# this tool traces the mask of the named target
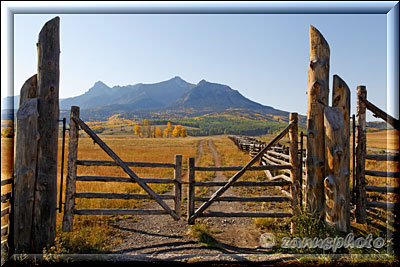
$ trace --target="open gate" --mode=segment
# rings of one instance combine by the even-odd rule
[[[298,118],[297,113],[291,113],[289,125],[268,144],[262,149],[253,158],[225,183],[208,199],[194,212],[194,201],[199,198],[194,198],[194,185],[203,185],[206,183],[196,183],[194,180],[194,170],[201,170],[206,171],[212,169],[203,167],[194,167],[193,159],[191,165],[189,161],[189,184],[188,223],[193,224],[196,219],[200,217],[222,217],[226,216],[233,217],[289,217],[296,214],[300,211],[299,206],[300,203],[299,198],[300,192],[301,166],[298,153]],[[203,213],[216,201],[243,201],[244,199],[221,197],[231,186],[247,185],[276,186],[289,185],[291,193],[290,199],[292,206],[292,213],[245,213],[241,212],[237,213],[217,213],[213,212]],[[289,165],[280,165],[252,166],[261,159],[263,155],[281,139],[287,134],[288,132],[290,139],[289,158],[290,156]],[[271,170],[274,169],[290,169],[290,182],[286,181],[280,182],[240,182],[237,180],[248,171],[255,170]],[[272,201],[287,200],[279,197],[262,197],[258,198],[253,198],[247,201]],[[234,170],[237,168],[220,167],[220,170]],[[210,167],[214,170],[216,168]]]
[[[80,119],[79,115],[80,111],[79,107],[71,106],[69,138],[69,148],[65,198],[65,204],[63,220],[63,231],[67,232],[72,231],[74,214],[83,215],[123,215],[128,214],[132,215],[169,214],[176,220],[180,220],[181,200],[181,181],[182,155],[175,155],[175,163],[153,163],[125,162],[119,158],[117,154],[109,147]],[[153,199],[161,206],[162,210],[114,209],[75,209],[75,198],[85,198],[131,199]],[[148,194],[102,193],[76,193],[76,181],[90,181],[131,182],[136,183]],[[113,161],[78,161],[77,156],[79,133],[79,127],[86,132],[93,141],[99,145],[102,150],[108,154]],[[77,165],[94,166],[120,166],[124,172],[129,175],[129,178],[123,177],[80,176],[77,176]],[[128,167],[155,167],[174,168],[174,179],[140,178]],[[173,183],[175,186],[175,195],[157,195],[146,183]],[[163,201],[166,199],[174,199],[175,206],[173,210]]]

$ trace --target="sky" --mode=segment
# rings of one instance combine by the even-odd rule
[[[321,15],[297,14],[286,15],[278,14],[93,14],[14,14],[14,94],[18,95],[23,83],[37,71],[37,57],[36,44],[38,35],[45,22],[56,16],[60,16],[60,40],[61,44],[60,65],[60,99],[84,94],[96,81],[101,81],[110,86],[160,82],[178,76],[194,85],[203,79],[209,81],[228,85],[253,101],[279,109],[305,115],[307,110],[307,96],[309,48],[309,26],[313,25],[323,34],[330,47],[330,94],[333,74],[339,75],[348,85],[351,91],[351,114],[356,114],[356,89],[358,85],[366,85],[368,99],[383,110],[387,110],[387,61],[387,22],[385,14],[344,14],[340,15],[328,14]],[[367,120],[376,120],[371,113],[367,111]],[[2,87],[2,98],[6,95]]]

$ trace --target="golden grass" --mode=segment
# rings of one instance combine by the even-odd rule
[[[251,159],[249,155],[239,150],[227,136],[172,138],[139,138],[127,135],[109,136],[103,134],[102,139],[124,161],[173,163],[175,154],[183,155],[183,168],[186,173],[188,157],[196,157],[199,141],[205,139],[203,147],[204,153],[201,158],[195,165],[199,166],[214,166],[214,160],[208,145],[207,139],[211,138],[221,158],[222,166],[244,165]],[[57,244],[63,247],[65,252],[77,252],[81,253],[106,252],[111,245],[106,238],[100,238],[101,233],[105,237],[117,234],[111,226],[107,223],[122,216],[75,216],[74,223],[74,233],[61,233],[62,213],[57,213],[58,232],[57,237]],[[143,192],[137,185],[126,183],[77,182],[77,192],[109,192],[136,193]],[[77,208],[139,208],[143,201],[126,200],[76,199]],[[383,131],[367,133],[367,146],[385,149],[398,149],[398,135],[393,131]],[[112,160],[92,140],[83,136],[79,141],[78,159],[84,160]],[[12,174],[13,144],[13,138],[1,138],[1,179],[10,178]],[[90,167],[78,166],[78,175],[115,176],[128,177],[119,167]],[[173,169],[163,168],[132,168],[133,171],[141,177],[150,178],[173,178]],[[398,162],[387,163],[366,160],[366,170],[398,171],[399,167]],[[398,179],[373,177],[366,176],[369,185],[385,185],[394,186],[398,185]],[[267,188],[245,188],[240,187],[238,192],[242,195],[263,195]],[[265,180],[265,174],[261,171],[247,172],[240,180]],[[196,172],[196,180],[209,181],[215,176],[215,172]],[[172,186],[149,184],[158,193],[163,193],[170,190]],[[64,178],[67,170],[68,140],[66,144]],[[279,207],[274,203],[261,206],[262,210]],[[60,172],[61,154],[61,138],[58,150],[59,158],[57,167]],[[275,136],[270,135],[259,138],[267,143]],[[237,172],[224,172],[225,176],[229,178]],[[11,187],[2,187],[2,193],[9,191]],[[381,200],[395,201],[390,196]],[[288,140],[286,136],[280,143],[286,144]],[[280,194],[279,190],[267,194]],[[58,177],[58,189],[60,181],[60,173]],[[63,187],[65,191],[65,178]],[[185,174],[183,180],[187,179]]]

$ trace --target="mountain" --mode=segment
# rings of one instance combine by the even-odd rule
[[[151,119],[165,120],[201,116],[217,116],[221,114],[229,115],[233,115],[237,118],[256,120],[265,120],[273,122],[287,122],[289,113],[285,111],[275,109],[269,106],[265,106],[255,102],[245,97],[238,91],[226,85],[211,82],[203,80],[196,84],[191,84],[177,76],[171,79],[157,83],[151,84],[147,84],[139,83],[134,85],[118,86],[111,87],[100,81],[96,82],[91,88],[83,94],[78,96],[64,99],[60,99],[60,117],[67,117],[71,106],[79,106],[81,109],[81,116],[84,120],[93,121],[106,120],[111,116],[115,114],[121,114],[123,117],[136,120]],[[299,116],[302,123],[303,116]]]
[[[172,79],[158,83],[152,84],[144,84],[140,83],[135,85],[119,86],[110,87],[100,81],[96,82],[87,92],[82,95],[75,97],[60,100],[60,109],[69,109],[71,105],[79,106],[83,109],[88,109],[102,107],[109,109],[115,109],[121,111],[128,111],[144,109],[149,109],[162,108],[168,106],[194,86],[193,84],[188,83],[179,77],[174,77]]]
[[[287,116],[288,112],[278,110],[269,106],[265,106],[250,100],[239,93],[239,91],[233,89],[226,85],[208,82],[209,81],[201,80],[198,84],[177,100],[170,106],[166,109],[185,109],[206,110],[214,112],[218,112],[230,109],[249,109],[247,110],[266,112],[275,115]]]

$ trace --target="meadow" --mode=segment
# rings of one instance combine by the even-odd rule
[[[196,166],[213,166],[214,162],[207,140],[211,139],[221,158],[222,166],[243,165],[250,161],[250,156],[238,150],[231,140],[225,135],[206,137],[167,138],[140,138],[136,136],[119,134],[107,135],[100,135],[103,140],[122,160],[127,161],[173,163],[175,154],[181,154],[183,158],[183,181],[187,181],[187,166],[189,157],[197,158]],[[136,220],[134,216],[117,216],[75,215],[73,232],[64,234],[61,230],[62,220],[62,213],[57,213],[57,233],[56,246],[51,250],[61,253],[106,253],[113,244],[109,242],[111,236],[118,236],[118,230],[110,226],[110,222],[122,219]],[[96,192],[145,193],[137,184],[110,182],[79,182],[77,184],[77,192]],[[145,204],[142,200],[76,199],[77,208],[137,208]],[[367,146],[384,149],[398,149],[398,136],[393,130],[367,133]],[[79,140],[78,159],[91,160],[111,160],[105,152],[87,136],[83,134]],[[12,177],[13,138],[1,138],[1,179]],[[96,167],[78,166],[78,175],[114,176],[129,177],[118,167]],[[139,177],[152,178],[173,178],[173,169],[163,168],[131,168]],[[282,219],[255,219],[254,224],[259,228],[286,232],[288,224]],[[385,163],[367,160],[365,169],[376,170],[398,171],[398,162]],[[367,176],[368,184],[398,186],[398,179],[374,177]],[[242,180],[265,180],[265,174],[260,171],[246,173]],[[238,192],[244,196],[261,195],[265,189],[247,188]],[[212,180],[216,172],[196,172],[196,180],[204,181]],[[149,184],[159,194],[172,190],[172,185]],[[249,202],[248,207],[260,210],[268,210],[272,208],[286,208],[274,203],[257,207]],[[66,143],[64,177],[66,172],[68,149],[68,138]],[[273,135],[264,135],[258,139],[267,142],[272,139]],[[58,170],[60,171],[61,155],[61,138],[59,148]],[[207,189],[197,189],[196,195],[207,194]],[[236,172],[224,172],[225,177],[229,177]],[[2,194],[12,188],[8,186],[2,188]],[[201,154],[199,150],[199,143],[204,139]],[[391,202],[395,200],[391,194],[388,198]],[[183,204],[186,199],[186,193],[183,193]],[[288,139],[284,138],[281,143],[287,143]],[[272,194],[279,194],[279,190],[275,190]],[[113,242],[119,242],[117,238],[112,238]],[[57,177],[60,183],[60,173]],[[65,190],[65,177],[63,187]],[[2,208],[6,205],[2,203]],[[2,220],[2,225],[6,222]],[[3,219],[7,220],[7,216]]]

